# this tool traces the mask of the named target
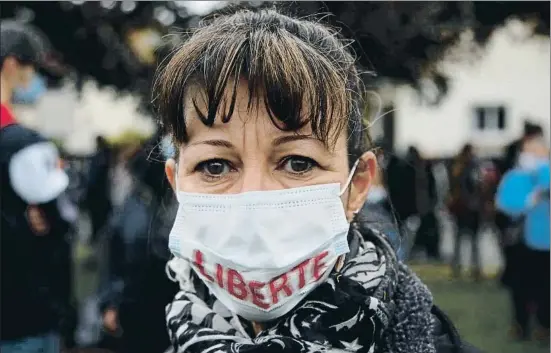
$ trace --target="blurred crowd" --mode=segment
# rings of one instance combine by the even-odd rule
[[[2,184],[2,296],[1,352],[26,352],[22,341],[42,347],[63,346],[70,349],[84,343],[76,341],[76,329],[83,322],[74,290],[74,281],[81,280],[72,273],[74,245],[86,242],[93,254],[85,259],[87,269],[98,274],[100,280],[94,291],[98,299],[97,314],[101,321],[101,334],[85,344],[121,353],[162,352],[170,347],[165,320],[165,308],[178,290],[178,285],[167,277],[165,268],[170,256],[168,238],[178,206],[174,193],[166,180],[164,161],[173,155],[170,141],[159,132],[144,144],[123,149],[114,149],[104,137],[97,136],[95,153],[76,172],[70,163],[63,166],[55,146],[35,132],[18,125],[9,107],[21,88],[34,80],[34,61],[27,59],[24,46],[12,46],[9,52],[2,43],[2,137],[0,141]],[[449,265],[450,277],[460,277],[466,273],[476,281],[484,280],[480,239],[484,229],[494,229],[505,261],[500,281],[511,293],[511,335],[520,339],[549,336],[549,148],[541,127],[526,120],[524,134],[503,149],[503,156],[494,160],[479,158],[474,147],[467,143],[452,160],[428,160],[412,145],[404,156],[382,141],[378,144],[380,172],[361,211],[363,219],[389,236],[401,261],[418,261]],[[445,258],[441,252],[443,216],[455,223],[453,257]],[[461,240],[468,236],[471,246],[471,265],[462,269]],[[84,218],[90,219],[90,232],[83,237],[80,229]],[[13,40],[20,29],[14,26],[9,40]],[[530,328],[531,314],[536,317],[537,325]],[[73,184],[70,179],[77,174],[80,182]],[[55,348],[44,349],[39,352],[56,352]]]

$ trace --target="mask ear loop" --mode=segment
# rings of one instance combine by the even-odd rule
[[[176,198],[179,202],[181,201],[179,196],[178,173],[178,163],[175,163],[175,169],[174,176],[175,188],[174,192],[176,196]]]
[[[358,158],[352,167],[348,177],[344,185],[339,194],[339,196],[341,196],[345,193],[349,186],[355,174],[355,172],[359,164],[360,160]]]

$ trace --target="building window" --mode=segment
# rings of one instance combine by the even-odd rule
[[[506,130],[507,126],[507,121],[506,110],[504,106],[490,106],[480,107],[474,107],[474,130],[481,132],[501,132]]]

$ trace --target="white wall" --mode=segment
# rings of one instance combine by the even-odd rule
[[[442,67],[451,74],[450,91],[439,106],[431,107],[419,100],[419,95],[410,88],[401,86],[396,88],[394,97],[396,124],[395,138],[397,151],[405,151],[409,145],[416,145],[424,155],[429,158],[450,156],[456,154],[465,143],[470,142],[483,154],[493,154],[500,153],[503,146],[522,134],[524,118],[529,117],[544,127],[545,132],[549,137],[550,123],[550,37],[529,37],[526,28],[517,21],[512,21],[508,26],[496,32],[488,44],[480,59],[471,64],[464,62],[460,64],[447,62]],[[477,105],[504,105],[507,110],[507,129],[501,133],[489,134],[475,134],[472,127],[473,115],[472,108]]]

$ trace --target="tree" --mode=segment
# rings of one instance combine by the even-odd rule
[[[508,2],[465,1],[447,2],[393,2],[298,2],[299,6],[309,13],[328,12],[334,15],[329,18],[333,25],[341,27],[345,36],[357,39],[353,46],[359,56],[360,64],[377,72],[379,76],[396,81],[410,84],[418,89],[423,78],[432,79],[443,95],[447,92],[447,78],[443,73],[436,71],[434,63],[438,62],[452,45],[457,43],[462,33],[469,28],[474,32],[475,43],[483,47],[487,42],[494,30],[505,24],[508,19],[514,16],[527,21],[532,21],[536,23],[534,34],[549,35],[549,19],[550,7],[549,2],[526,1]]]

